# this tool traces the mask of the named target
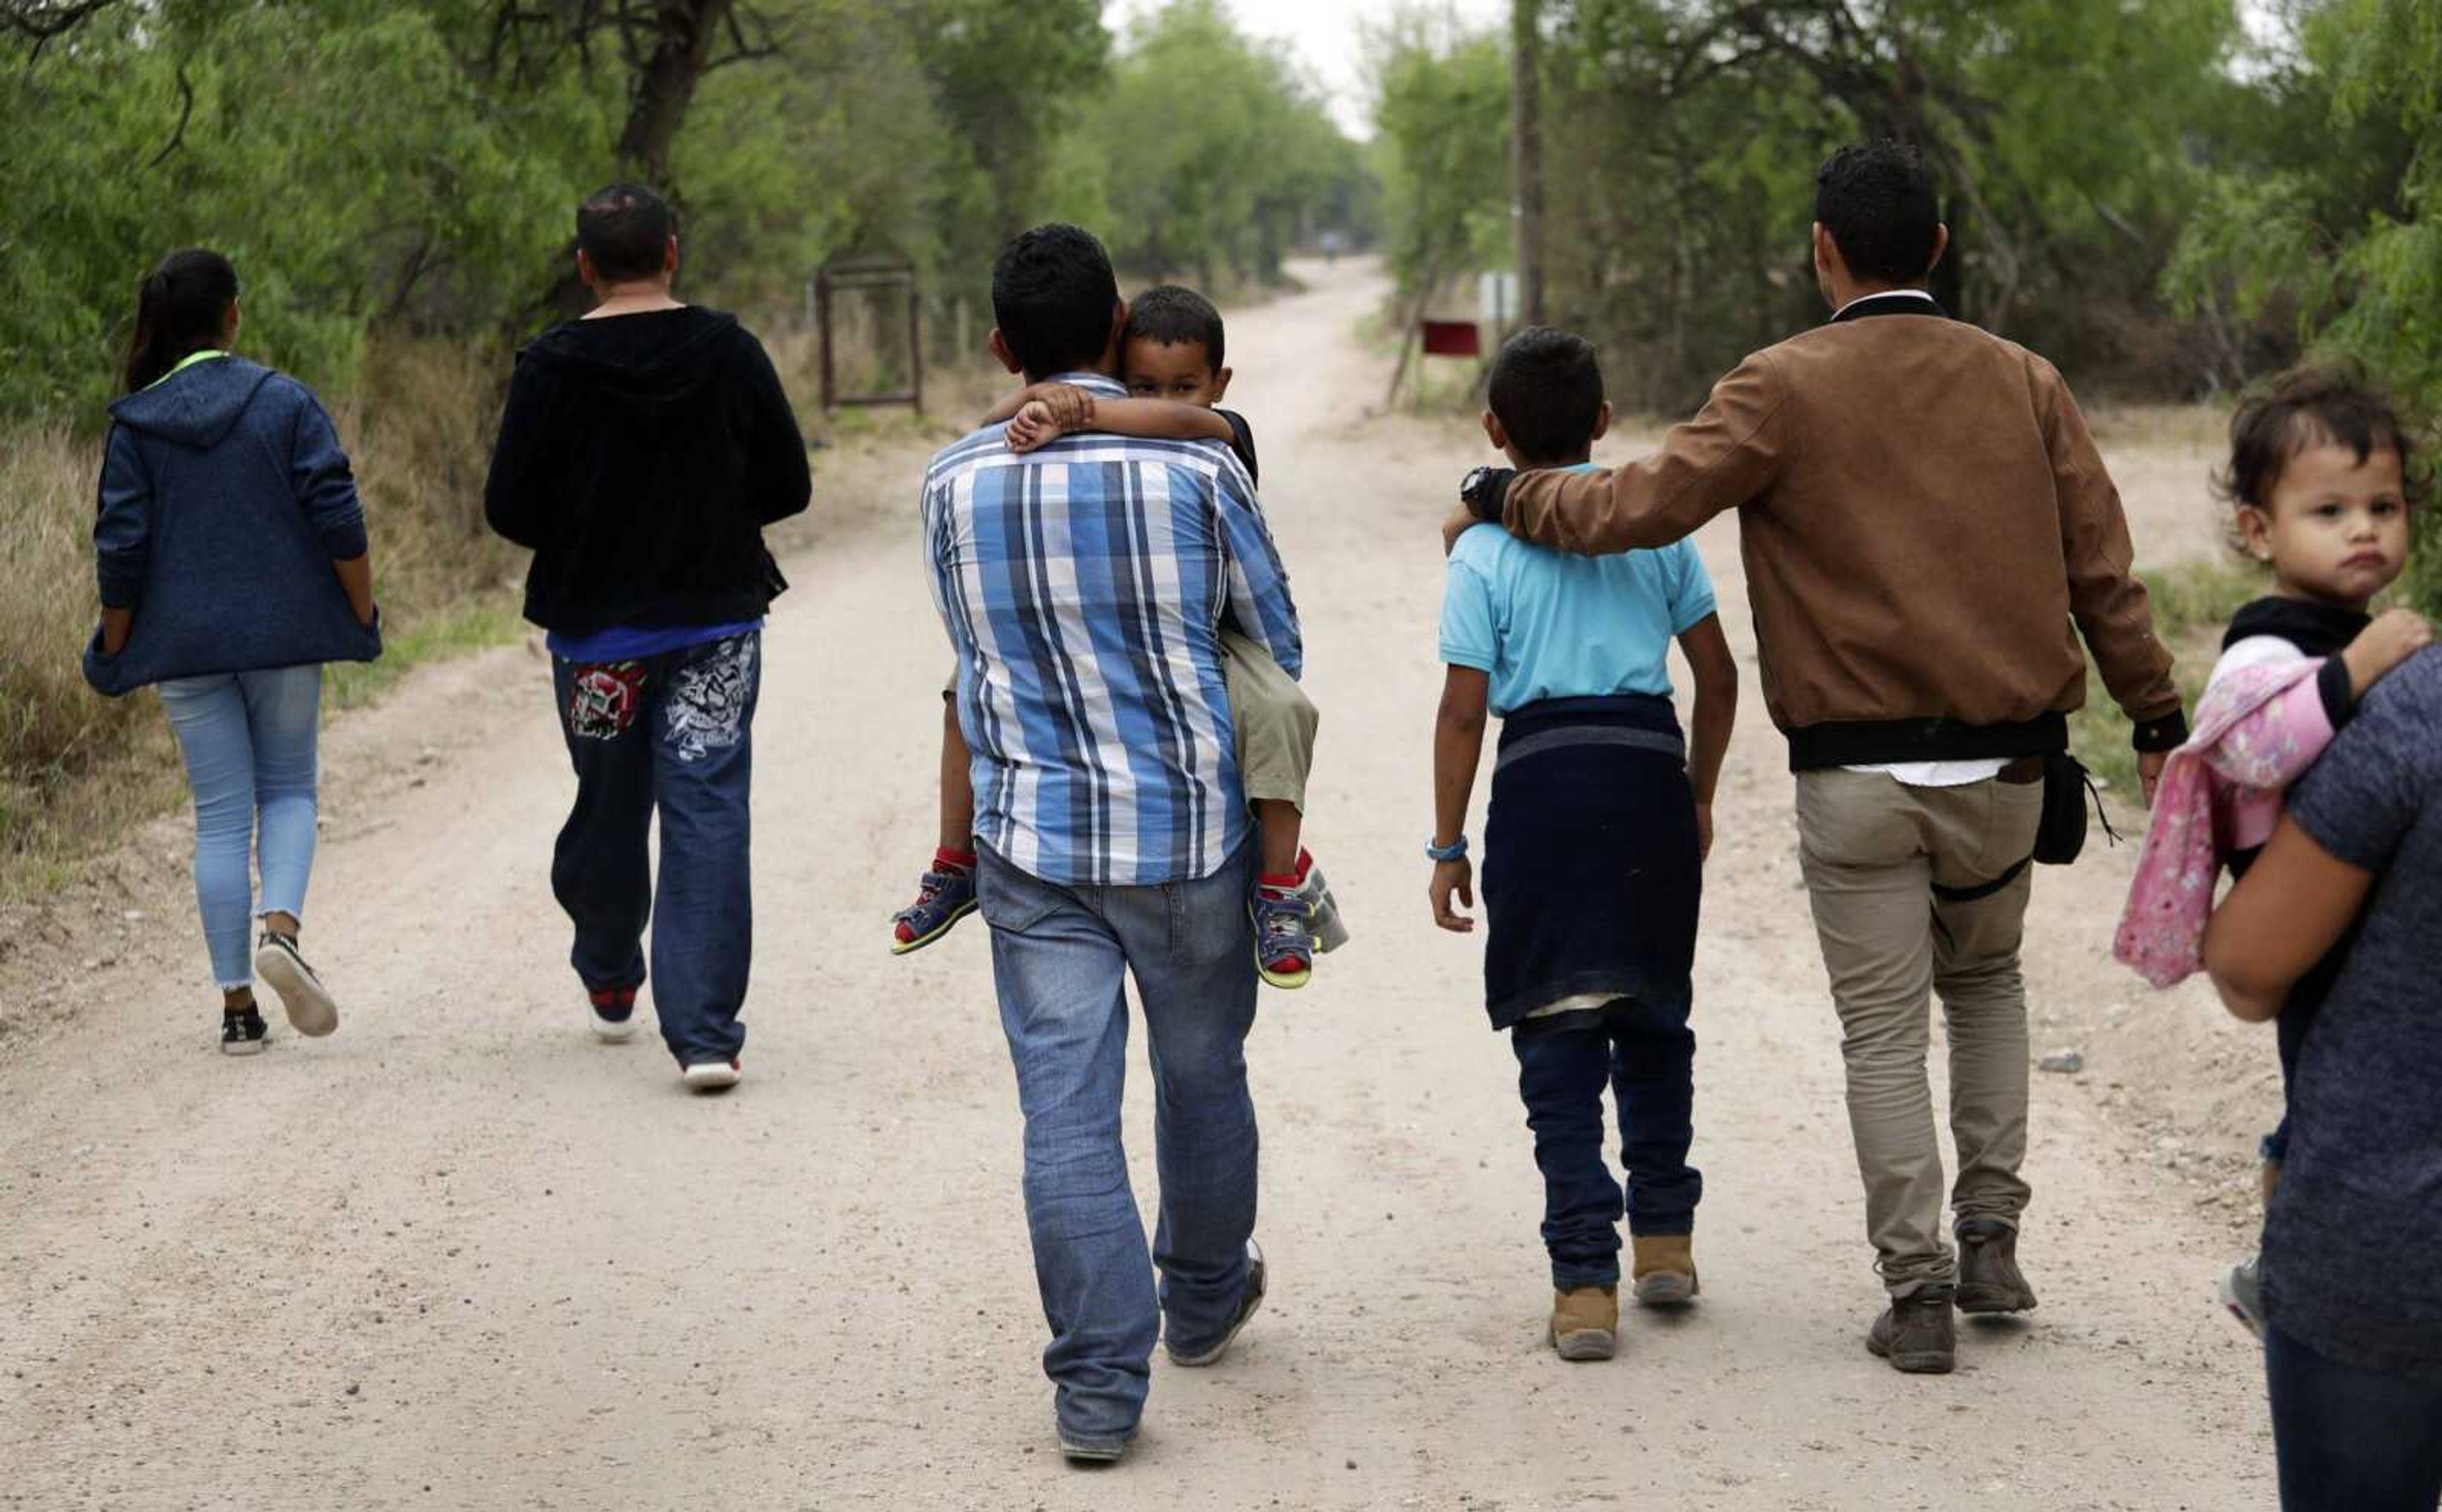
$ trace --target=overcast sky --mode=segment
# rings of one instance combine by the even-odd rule
[[[1224,0],[1243,29],[1253,36],[1286,40],[1329,94],[1334,115],[1352,136],[1371,136],[1359,23],[1379,23],[1392,15],[1397,0]],[[1508,0],[1437,0],[1466,22],[1498,23],[1508,15]],[[1114,27],[1123,31],[1133,19],[1158,9],[1158,0],[1110,0],[1106,12]]]

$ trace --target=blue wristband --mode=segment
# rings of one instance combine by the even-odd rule
[[[1428,857],[1437,863],[1445,863],[1465,859],[1468,853],[1468,839],[1462,833],[1451,846],[1439,847],[1428,841],[1424,850]]]

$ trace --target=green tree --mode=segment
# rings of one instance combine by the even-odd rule
[[[1430,298],[1435,284],[1467,270],[1507,266],[1510,257],[1507,178],[1509,84],[1507,57],[1500,38],[1491,31],[1461,28],[1418,10],[1406,10],[1370,37],[1376,135],[1376,166],[1382,182],[1390,263],[1408,300]]]
[[[55,38],[28,66],[0,73],[0,107],[11,121],[12,150],[0,160],[0,198],[12,211],[0,234],[0,410],[92,410],[107,389],[112,344],[129,319],[142,270],[173,246],[206,243],[229,252],[246,281],[250,345],[321,383],[346,383],[373,321],[435,316],[442,297],[498,315],[529,286],[536,249],[565,212],[572,167],[607,130],[606,101],[571,78],[508,96],[485,94],[453,46],[454,9],[332,0],[319,4],[205,5],[101,10],[72,34]]]
[[[1149,273],[1187,269],[1210,285],[1224,267],[1242,276],[1274,279],[1288,246],[1326,223],[1347,231],[1363,209],[1361,184],[1367,176],[1360,151],[1344,137],[1282,48],[1254,43],[1239,32],[1215,0],[1175,0],[1144,21],[1114,64],[1109,87],[1085,119],[1084,132],[1100,149],[1109,243],[1119,261]]]
[[[2415,0],[2331,0],[2298,14],[2292,48],[2264,86],[2273,120],[2225,155],[2208,204],[2190,228],[2167,283],[2185,307],[2243,331],[2269,319],[2287,320],[2290,334],[2324,355],[2358,359],[2429,422],[2442,413],[2442,11]],[[2412,556],[2412,591],[2428,610],[2442,610],[2442,525],[2430,506],[2418,512],[2419,549]]]
[[[1589,324],[1613,352],[1623,392],[1640,401],[1677,405],[1746,350],[1818,315],[1804,252],[1813,170],[1840,142],[1891,137],[1923,149],[1943,180],[1956,253],[1936,275],[1936,292],[1969,319],[2036,340],[2071,365],[2181,375],[2187,333],[2163,309],[2154,287],[2201,184],[2190,144],[2229,114],[2243,90],[2227,68],[2240,35],[2232,0],[1923,0],[1905,6],[1819,0],[1544,0],[1545,182],[1557,187],[1544,228],[1555,317]]]

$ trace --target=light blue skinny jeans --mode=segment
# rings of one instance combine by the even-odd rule
[[[1256,1012],[1257,975],[1247,900],[1255,874],[1256,847],[1250,841],[1212,878],[1153,886],[1063,886],[1035,879],[979,845],[978,908],[991,928],[995,985],[1024,1114],[1024,1193],[1041,1300],[1053,1339],[1043,1356],[1061,1428],[1083,1438],[1133,1436],[1148,1393],[1150,1357],[1162,1322],[1179,1351],[1197,1354],[1227,1333],[1245,1290],[1257,1201],[1258,1132],[1243,1048]],[[1160,1210],[1150,1251],[1130,1184],[1121,1128],[1129,1017],[1124,984],[1133,976],[1149,1040]]]
[[[310,665],[170,680],[159,683],[160,697],[183,755],[194,798],[196,839],[193,870],[203,927],[217,983],[225,992],[251,985],[250,928],[255,918],[283,912],[301,920],[317,841],[317,751],[321,667]],[[249,852],[259,853],[262,896],[256,907]]]

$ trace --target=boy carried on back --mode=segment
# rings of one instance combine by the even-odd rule
[[[1348,938],[1327,886],[1301,842],[1305,793],[1319,716],[1312,702],[1261,643],[1225,625],[1221,642],[1243,786],[1260,834],[1261,873],[1250,900],[1261,977],[1275,988],[1301,989],[1310,980],[1314,954],[1333,950]],[[1221,317],[1210,301],[1185,288],[1164,285],[1147,291],[1131,303],[1121,347],[1129,400],[1100,399],[1082,387],[1058,383],[1034,384],[1008,397],[984,418],[987,425],[1006,423],[1011,450],[1026,453],[1072,431],[1099,431],[1147,439],[1228,444],[1253,484],[1258,469],[1250,428],[1241,414],[1218,408],[1230,381]],[[975,906],[975,803],[969,752],[957,720],[955,682],[945,689],[939,843],[915,902],[893,918],[893,953],[905,954],[936,941]]]
[[[1568,556],[1480,524],[1458,537],[1450,556],[1439,643],[1447,672],[1434,741],[1436,819],[1429,902],[1440,928],[1467,933],[1475,923],[1452,903],[1474,904],[1466,825],[1488,712],[1503,717],[1485,859],[1486,1005],[1495,1030],[1509,1029],[1547,1200],[1542,1227],[1556,1294],[1548,1339],[1564,1359],[1606,1359],[1615,1352],[1622,1191],[1605,1164],[1601,1091],[1610,1083],[1619,1109],[1637,1300],[1649,1305],[1686,1304],[1698,1293],[1689,1235],[1703,1182],[1690,1165],[1693,1036],[1687,1025],[1703,862],[1711,843],[1710,806],[1734,721],[1738,675],[1694,542],[1597,557]],[[1516,468],[1590,468],[1589,451],[1612,420],[1595,352],[1582,337],[1533,327],[1505,344],[1491,374],[1485,432]],[[1672,703],[1667,652],[1675,636],[1694,674],[1693,742],[1684,739]]]

